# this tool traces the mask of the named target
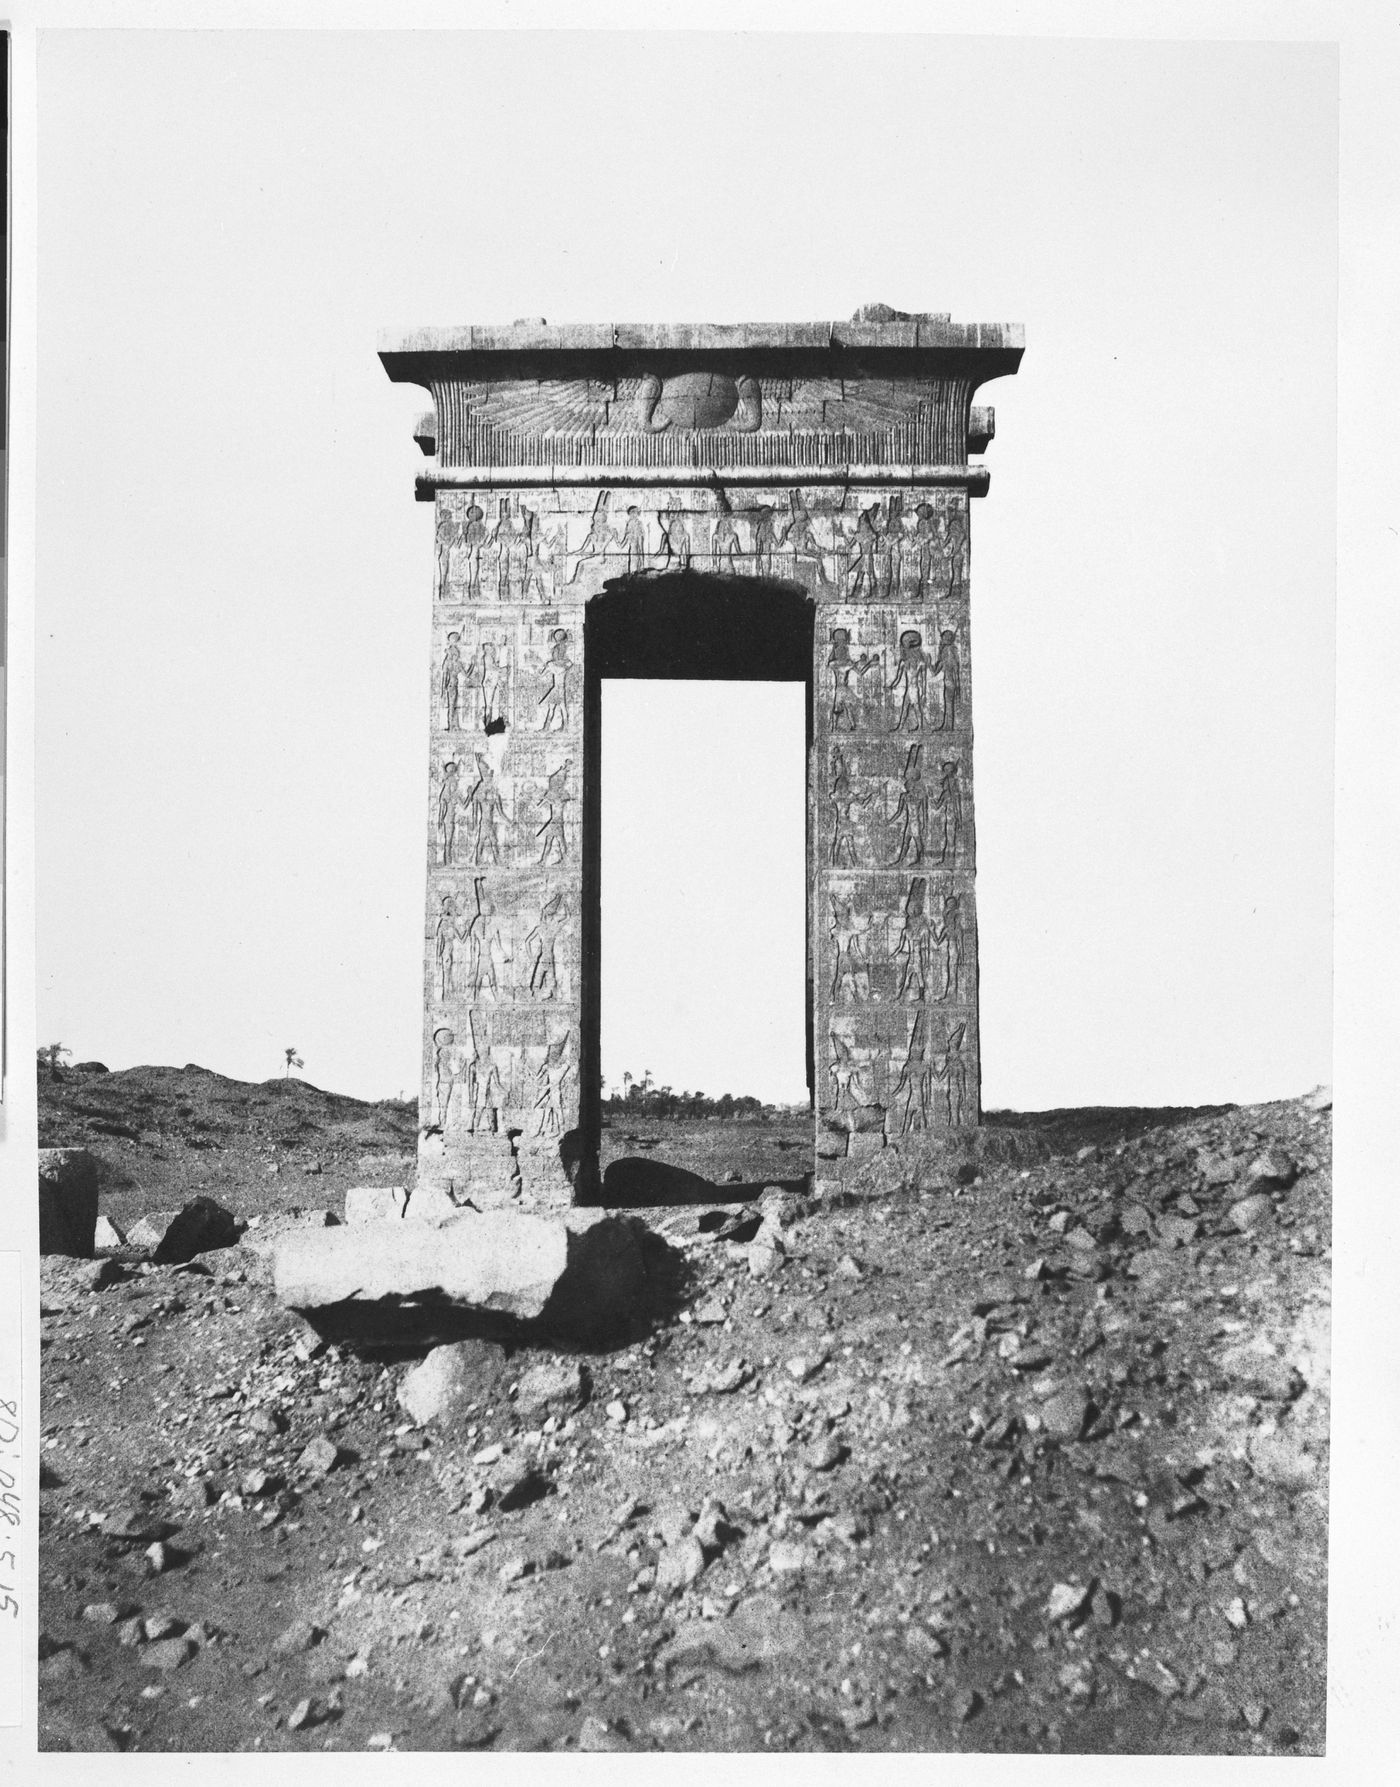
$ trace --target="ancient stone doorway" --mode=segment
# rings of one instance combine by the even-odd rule
[[[580,1125],[586,1157],[595,1156],[600,1138],[602,962],[601,862],[602,683],[617,679],[795,683],[802,685],[808,817],[804,883],[807,890],[806,932],[811,933],[811,773],[813,730],[813,652],[815,601],[801,585],[751,576],[726,576],[687,571],[611,579],[586,605],[584,623],[582,877],[581,1096]],[[814,1074],[812,965],[810,947],[806,954],[805,1043],[806,1081],[810,1097]],[[711,872],[722,875],[725,865],[714,864]]]
[[[429,461],[416,488],[436,511],[419,1176],[458,1203],[548,1206],[585,1198],[596,1188],[599,1074],[596,908],[596,700],[610,661],[630,674],[749,675],[756,656],[809,689],[808,962],[809,1060],[818,1179],[835,1183],[875,1153],[976,1125],[981,1109],[972,745],[974,698],[970,597],[970,501],[986,493],[993,412],[971,402],[982,382],[1016,371],[1024,347],[1020,328],[874,307],[845,324],[510,327],[412,332],[381,347],[389,377],[425,386],[434,402],[415,435]]]

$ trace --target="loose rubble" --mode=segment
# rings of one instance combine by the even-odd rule
[[[1302,1100],[1247,1109],[992,1120],[966,1150],[910,1163],[874,1157],[857,1192],[834,1204],[813,1200],[774,1133],[740,1137],[761,1162],[707,1205],[646,1209],[645,1295],[607,1341],[512,1333],[381,1352],[317,1333],[275,1294],[270,1253],[371,1229],[321,1225],[220,1192],[247,1227],[238,1241],[176,1266],[126,1243],[100,1261],[44,1257],[40,1742],[47,1749],[987,1750],[1080,1753],[1319,1754],[1324,1746],[1330,1250],[1330,1109]],[[316,1154],[349,1190],[364,1144],[339,1164],[326,1128]],[[711,1140],[679,1131],[671,1144],[682,1161]],[[87,1080],[121,1122],[109,1076]]]

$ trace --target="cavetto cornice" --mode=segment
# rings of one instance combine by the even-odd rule
[[[380,340],[380,357],[391,379],[428,388],[435,406],[415,430],[419,445],[434,461],[416,480],[420,498],[442,489],[546,485],[799,484],[957,484],[978,495],[987,487],[986,468],[968,465],[968,454],[984,451],[994,432],[994,414],[970,401],[981,383],[1017,370],[1025,345],[1019,324],[955,324],[944,315],[902,315],[877,305],[848,323],[689,325],[548,325],[541,321],[389,334]]]

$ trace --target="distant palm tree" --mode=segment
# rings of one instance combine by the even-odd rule
[[[297,1055],[295,1045],[285,1048],[286,1064],[286,1069],[284,1077],[289,1078],[291,1072],[294,1067],[299,1070],[304,1067],[304,1060]]]
[[[60,1078],[61,1058],[71,1054],[73,1050],[63,1045],[54,1043],[37,1048],[37,1059],[39,1064],[48,1066],[50,1078],[56,1080]]]

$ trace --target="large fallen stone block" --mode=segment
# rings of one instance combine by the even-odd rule
[[[197,1196],[177,1211],[152,1212],[143,1217],[128,1233],[128,1243],[147,1249],[156,1264],[181,1264],[204,1252],[237,1245],[240,1234],[237,1220],[231,1212],[207,1196]]]
[[[605,1338],[625,1323],[643,1293],[646,1271],[640,1242],[632,1223],[582,1209],[546,1216],[515,1210],[463,1211],[438,1225],[393,1219],[315,1232],[294,1232],[280,1237],[274,1255],[274,1282],[278,1298],[327,1336],[381,1344],[458,1338],[526,1323],[544,1333],[583,1339]]]
[[[38,1149],[39,1245],[41,1254],[60,1254],[83,1258],[92,1258],[98,1211],[98,1159],[87,1150],[66,1148]]]

